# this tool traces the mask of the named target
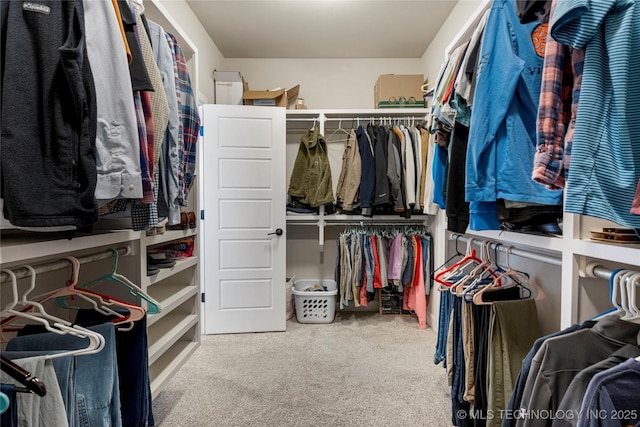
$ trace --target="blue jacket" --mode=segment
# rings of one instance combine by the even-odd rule
[[[536,137],[536,120],[539,98],[544,54],[540,47],[540,40],[536,39],[540,26],[539,22],[523,25],[518,21],[513,0],[495,0],[490,11],[481,46],[467,154],[465,195],[468,202],[493,202],[499,199],[553,205],[562,204],[562,192],[547,189],[542,185],[531,180]],[[472,203],[471,210],[473,215],[474,207]]]

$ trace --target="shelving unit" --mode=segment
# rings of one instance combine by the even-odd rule
[[[389,224],[425,226],[431,228],[434,216],[423,214],[412,214],[411,218],[406,218],[396,214],[367,217],[361,215],[327,214],[321,206],[318,214],[287,214],[287,275],[295,274],[297,278],[333,279],[337,249],[335,243],[340,232],[348,225],[378,225]],[[407,124],[411,121],[417,123],[426,119],[428,110],[423,108],[391,108],[389,109],[333,109],[287,110],[286,154],[287,180],[290,178],[297,153],[302,133],[312,126],[318,126],[320,132],[326,139],[334,192],[335,193],[342,164],[342,156],[344,149],[344,137],[336,139],[334,131],[340,128],[347,130],[372,121],[378,123],[382,120]],[[378,311],[378,303],[361,310]]]
[[[3,230],[0,248],[1,268],[16,268],[25,264],[36,266],[55,262],[67,255],[80,257],[107,251],[111,248],[127,248],[126,255],[120,255],[118,271],[140,287],[159,303],[161,312],[147,316],[150,378],[153,397],[157,396],[167,382],[186,361],[200,345],[200,260],[198,248],[198,228],[183,230],[168,230],[161,234],[148,236],[143,232],[129,230],[99,230],[103,227],[114,227],[110,225],[97,224],[93,233],[85,235],[80,234],[68,240],[55,233],[27,233],[14,229]],[[167,31],[175,35],[185,55],[190,75],[194,94],[198,94],[198,50],[185,31],[179,26],[160,0],[146,0],[144,4],[146,17],[159,24]],[[152,277],[146,276],[148,251],[162,244],[178,241],[185,238],[194,238],[194,256],[176,261],[175,267],[164,269]],[[63,263],[60,270],[38,275],[36,293],[45,293],[64,285],[68,272]],[[105,256],[103,260],[83,264],[80,270],[80,283],[107,273],[114,260]],[[196,211],[199,222],[197,178],[194,178],[193,187],[190,191],[188,210]],[[51,307],[57,314],[72,320],[73,311]],[[115,289],[113,296],[128,299],[133,298],[126,291]]]
[[[183,230],[168,230],[163,234],[152,236],[141,236],[141,265],[143,289],[161,304],[161,312],[150,317],[148,321],[149,369],[152,396],[156,397],[164,386],[200,345],[200,253],[198,236],[200,227],[198,202],[199,198],[197,184],[198,178],[194,177],[187,210],[192,210],[196,213],[198,228]],[[146,0],[145,5],[145,14],[147,18],[159,24],[168,32],[175,36],[184,53],[192,83],[193,94],[198,94],[198,49],[185,30],[178,23],[160,0]],[[194,251],[191,257],[177,260],[174,267],[161,270],[156,274],[147,278],[146,273],[147,251],[163,244],[179,240],[185,238],[194,238]]]

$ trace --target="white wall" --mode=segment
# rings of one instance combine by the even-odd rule
[[[381,74],[421,74],[421,59],[234,59],[226,58],[224,62],[224,68],[217,69],[227,71],[240,71],[252,90],[264,90],[279,87],[289,88],[300,83],[299,97],[304,98],[309,109],[344,108],[365,109],[374,108],[374,87],[377,77]]]
[[[425,77],[429,81],[433,81],[437,78],[441,64],[445,58],[445,52],[447,47],[463,28],[467,27],[467,22],[478,8],[486,1],[482,0],[458,0],[458,2],[421,58],[421,69]]]
[[[213,81],[211,77],[211,70],[221,67],[224,59],[221,53],[200,22],[198,18],[184,0],[157,0],[168,12],[173,20],[187,33],[190,40],[197,46],[198,52],[198,91],[204,95],[209,103],[213,103],[214,97],[214,88]],[[147,0],[145,4],[145,8],[149,8],[153,6],[151,1]]]

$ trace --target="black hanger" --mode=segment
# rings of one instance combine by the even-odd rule
[[[0,369],[18,381],[26,387],[27,391],[34,393],[41,397],[46,395],[46,387],[44,383],[23,368],[4,356],[0,356]],[[24,390],[16,388],[17,391],[24,391]]]

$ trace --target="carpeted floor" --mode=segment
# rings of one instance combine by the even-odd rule
[[[333,324],[299,324],[294,318],[287,323],[287,332],[203,336],[201,346],[153,402],[156,426],[251,426],[270,427],[365,426],[370,427],[451,426],[451,402],[444,367],[433,363],[436,334],[432,329],[420,330],[414,318],[363,313],[359,314],[339,314]]]

